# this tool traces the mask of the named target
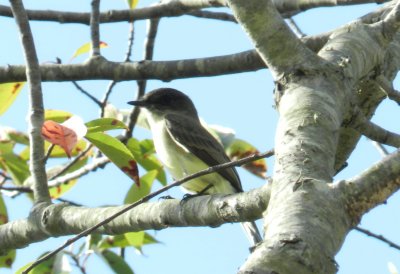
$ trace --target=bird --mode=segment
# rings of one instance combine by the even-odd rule
[[[137,100],[128,102],[128,104],[141,108],[144,112],[147,121],[151,130],[155,149],[162,163],[171,174],[174,179],[177,180],[215,165],[222,164],[230,161],[222,146],[209,131],[205,129],[201,123],[195,106],[190,98],[182,92],[172,88],[159,88],[145,94]],[[239,176],[235,168],[231,167],[207,175],[195,178],[181,185],[188,193],[195,194],[230,194],[243,192],[243,190]],[[242,226],[250,242],[251,246],[250,250],[263,240],[254,222],[243,222]]]

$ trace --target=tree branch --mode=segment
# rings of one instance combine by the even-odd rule
[[[399,148],[400,146],[400,135],[389,131],[372,122],[365,117],[357,107],[355,110],[355,115],[354,119],[350,122],[350,126],[362,134],[370,139],[378,142],[384,144]]]
[[[384,202],[394,193],[400,188],[400,150],[399,150],[385,157],[379,162],[372,166],[362,173],[351,179],[339,182],[333,186],[338,192],[338,197],[343,196],[345,203],[354,226],[356,226],[363,215],[371,209]]]
[[[152,19],[147,21],[147,35],[144,43],[145,45],[143,60],[152,60],[154,51],[155,44],[155,40],[158,30],[160,19]],[[125,138],[128,139],[132,136],[133,130],[137,122],[140,112],[140,108],[134,107],[131,111],[127,122],[128,128],[125,133]],[[137,80],[138,89],[136,97],[136,100],[143,96],[145,93],[147,81],[145,80]]]
[[[391,247],[400,250],[400,245],[397,244],[392,241],[389,240],[385,237],[381,235],[378,235],[366,229],[359,227],[355,227],[354,230],[356,230],[370,237],[372,237],[389,245]]]
[[[265,63],[271,71],[275,80],[279,80],[284,74],[298,69],[305,66],[313,67],[321,62],[315,53],[309,50],[294,34],[289,28],[277,11],[271,1],[267,0],[250,0],[246,1],[234,0],[227,0],[233,12],[235,17],[250,37],[257,51]]]
[[[165,81],[170,81],[176,79],[213,76],[254,71],[265,68],[267,68],[255,50],[250,50],[239,53],[221,56],[204,58],[169,61],[144,61],[128,63],[124,62],[120,63],[107,61],[102,58],[94,59],[90,59],[86,62],[82,64],[41,64],[40,69],[42,77],[42,81],[71,81],[86,80],[107,79],[119,81],[128,80],[151,79],[157,79]],[[25,70],[25,66],[11,66],[0,67],[0,83],[9,82],[26,81]],[[319,51],[328,40],[330,33],[326,33],[319,35],[306,37],[302,39],[306,46],[315,52]]]
[[[100,0],[92,0],[91,3],[92,9],[90,17],[90,29],[92,45],[91,50],[91,57],[99,56],[100,54],[100,36],[99,29],[100,19],[99,21],[100,13]]]
[[[249,221],[260,218],[268,203],[270,188],[269,184],[262,187],[248,192],[230,195],[216,195],[195,197],[184,203],[175,199],[170,199],[153,202],[143,203],[132,209],[125,210],[131,205],[109,207],[89,208],[72,206],[64,204],[54,204],[48,207],[45,212],[48,229],[46,233],[39,229],[26,219],[13,221],[0,226],[0,254],[12,249],[21,248],[34,242],[42,241],[50,237],[57,236],[77,234],[103,222],[106,216],[112,216],[124,210],[125,214],[104,225],[97,226],[96,232],[104,234],[116,235],[128,232],[150,229],[160,230],[171,227],[206,226],[216,227],[225,223]]]
[[[133,21],[151,19],[165,17],[172,17],[181,16],[187,14],[195,16],[199,14],[190,14],[194,10],[212,7],[220,7],[225,5],[225,1],[220,0],[212,1],[201,1],[181,0],[179,1],[170,1],[154,6],[130,10],[111,10],[100,13],[100,23],[126,22]],[[369,3],[381,3],[387,1],[361,0],[354,0],[350,1],[346,0],[335,1],[331,0],[295,1],[284,0],[286,1],[275,1],[274,4],[283,17],[287,18],[312,8],[336,6],[341,5],[355,5]],[[29,20],[38,21],[49,21],[61,23],[77,23],[90,25],[90,13],[68,12],[53,10],[27,10]],[[0,4],[0,16],[12,17],[12,13],[10,8]],[[205,18],[216,19],[221,20],[220,16],[215,17],[208,14]]]
[[[33,190],[35,203],[50,203],[51,201],[49,192],[47,188],[47,178],[45,168],[44,141],[41,135],[41,128],[44,121],[44,114],[43,99],[41,85],[41,76],[34,43],[29,24],[28,18],[21,0],[10,0],[12,11],[19,29],[24,50],[24,54],[27,66],[26,67],[26,78],[29,84],[30,93],[29,126],[30,156],[31,161],[29,165],[31,174],[33,181]]]

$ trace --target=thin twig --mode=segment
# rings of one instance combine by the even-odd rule
[[[87,174],[92,171],[93,171],[102,166],[103,166],[111,161],[106,157],[103,157],[101,158],[97,158],[95,159],[97,160],[92,163],[88,164],[81,168],[75,171],[71,172],[67,174],[54,179],[50,180],[49,181],[48,187],[55,187],[60,185],[68,181],[82,177],[82,176]]]
[[[159,25],[160,19],[152,19],[147,21],[148,23],[146,40],[145,41],[144,60],[152,60],[154,53],[155,41]],[[130,138],[133,134],[133,130],[137,122],[138,117],[140,113],[140,108],[134,108],[132,109],[127,122],[128,126],[128,130],[125,131],[125,136],[126,140]],[[145,93],[147,82],[146,80],[137,80],[138,89],[136,99],[138,99],[144,95]]]
[[[360,227],[355,227],[354,229],[368,236],[372,237],[381,241],[388,244],[391,247],[400,250],[400,245],[397,244],[389,240],[383,236],[381,235],[376,234],[368,230],[364,229]]]
[[[100,107],[102,107],[102,102],[88,92],[79,85],[76,81],[72,81],[72,83],[79,91],[85,95]]]
[[[220,12],[215,12],[200,10],[194,10],[196,11],[189,12],[186,14],[196,17],[209,19],[213,19],[217,20],[230,22],[237,23],[237,22],[234,16],[228,13]]]
[[[298,25],[291,16],[290,18],[287,19],[288,24],[292,30],[296,35],[297,37],[302,38],[306,36],[303,31],[302,31]]]
[[[385,147],[381,144],[375,141],[371,141],[372,143],[379,152],[383,158],[384,157],[387,156],[389,153]]]
[[[90,28],[91,34],[92,48],[91,55],[92,57],[101,55],[100,54],[100,35],[99,30],[100,18],[99,20],[100,14],[100,0],[92,0],[91,4],[92,8],[91,14],[90,17]]]
[[[201,171],[185,177],[170,184],[156,191],[149,194],[137,201],[125,207],[119,211],[113,214],[102,221],[67,240],[64,244],[32,263],[23,273],[27,273],[31,270],[36,266],[52,257],[59,252],[81,238],[86,236],[92,233],[97,229],[102,226],[110,222],[121,215],[135,207],[142,204],[174,187],[179,186],[188,181],[208,174],[232,167],[236,166],[240,166],[246,163],[273,156],[274,154],[274,150],[271,150],[264,153],[259,154],[255,154],[241,159],[210,167]]]
[[[49,157],[50,157],[51,153],[53,150],[55,146],[54,144],[51,144],[48,149],[45,155],[44,164],[46,164]]]
[[[44,141],[41,135],[41,130],[44,120],[43,96],[41,86],[41,74],[33,38],[25,9],[21,0],[10,0],[12,11],[21,35],[21,39],[24,50],[26,65],[26,75],[29,85],[30,92],[29,115],[29,140],[31,145],[30,154],[30,171],[32,175],[33,183],[34,200],[36,204],[42,202],[50,203],[51,201],[50,195],[47,186],[47,178],[44,161]]]
[[[128,44],[127,51],[125,57],[125,62],[129,62],[131,61],[130,59],[132,52],[134,37],[134,23],[133,21],[129,23],[129,27]]]
[[[109,84],[102,100],[101,104],[101,110],[100,117],[104,117],[105,113],[105,109],[107,105],[108,100],[111,94],[114,87],[117,83],[118,82],[114,80],[109,83]],[[130,25],[128,39],[128,45],[126,54],[124,60],[124,62],[130,62],[130,58],[131,56],[134,38],[134,23],[130,21]]]
[[[52,180],[53,180],[58,177],[64,173],[76,163],[84,157],[85,157],[88,152],[92,149],[93,145],[91,143],[87,148],[78,155],[71,161],[66,165],[59,171],[48,179],[49,181]]]

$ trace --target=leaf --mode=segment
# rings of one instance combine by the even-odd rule
[[[87,143],[84,139],[80,139],[71,152],[71,156],[76,156],[81,152],[87,147]],[[50,157],[51,158],[61,158],[68,157],[64,150],[60,147],[59,146],[55,146],[51,152]],[[27,160],[29,160],[30,157],[29,152],[29,147],[26,147],[19,155],[22,159]],[[45,142],[45,151],[47,151],[51,145],[52,144],[46,141]]]
[[[8,252],[6,253],[8,254],[1,256],[0,257],[0,268],[11,268],[12,265],[15,260],[16,256],[16,250],[12,250]]]
[[[14,250],[10,250],[6,255],[0,256],[0,268],[11,268],[16,256],[16,251]],[[0,225],[4,224],[8,222],[8,218],[7,209],[1,194],[0,195]]]
[[[127,3],[130,9],[134,9],[137,5],[139,1],[140,0],[127,0]]]
[[[140,178],[140,183],[141,181],[140,187],[134,183],[131,187],[128,191],[128,192],[124,200],[124,203],[127,204],[133,203],[137,201],[150,193],[151,188],[154,181],[157,175],[157,170],[152,170],[147,173]]]
[[[21,132],[9,127],[4,127],[0,126],[0,142],[4,142],[2,143],[13,141],[11,142],[27,145],[29,144],[29,139],[26,133]]]
[[[54,110],[48,109],[50,110],[45,110],[45,120],[51,120],[58,123],[61,123],[67,120],[73,116],[73,114],[69,112],[60,110]]]
[[[99,119],[93,120],[85,124],[88,130],[87,131],[88,133],[97,132],[101,132],[109,130],[118,129],[127,129],[127,126],[122,122],[116,119],[110,118],[101,118]]]
[[[122,142],[115,138],[104,133],[100,132],[95,132],[86,134],[85,138],[98,148],[102,152],[117,166],[126,174],[133,179],[136,185],[140,186],[140,183],[138,169],[135,159],[129,150]]]
[[[129,232],[121,235],[109,236],[103,239],[99,244],[98,249],[102,250],[110,248],[116,248],[116,247],[120,248],[133,247],[141,252],[143,246],[145,245],[159,243],[155,238],[146,232],[142,231],[138,232]]]
[[[86,134],[87,130],[86,126],[83,124],[83,120],[78,116],[74,116],[73,116],[62,124],[57,123],[51,120],[45,121],[42,127],[42,135],[44,139],[55,145],[58,145],[63,148],[68,157],[70,158],[72,150],[80,139]]]
[[[247,142],[239,139],[234,139],[231,143],[226,149],[227,155],[233,160],[240,159],[249,156],[253,154],[257,154],[260,152],[256,148]],[[265,159],[260,159],[243,165],[243,167],[251,173],[257,176],[262,178],[266,178],[267,165]]]
[[[0,84],[0,115],[1,115],[6,112],[6,111],[12,104],[13,103],[20,92],[25,83],[23,82],[14,82],[12,83],[8,83]]]
[[[74,186],[78,180],[79,179],[74,179],[64,182],[64,183],[57,186],[50,187],[49,190],[50,196],[52,199],[56,199],[60,197],[64,194]],[[60,175],[64,175],[72,172],[77,170],[85,165],[87,162],[88,157],[86,156],[75,163],[65,172]],[[62,165],[55,167],[54,167],[47,171],[47,175],[49,179],[50,178],[64,168],[68,163],[63,165]]]
[[[123,258],[119,256],[113,252],[109,250],[104,250],[100,253],[103,258],[104,258],[106,262],[116,274],[131,274],[135,273],[133,271]]]
[[[164,187],[167,183],[166,174],[162,163],[158,160],[154,154],[155,152],[154,146],[152,140],[142,140],[140,143],[136,138],[132,138],[127,141],[127,146],[137,161],[142,167],[148,171],[154,170],[158,171],[157,175],[157,179]]]
[[[70,60],[70,62],[75,58],[80,55],[83,54],[87,53],[91,50],[92,46],[92,44],[93,43],[89,42],[83,45],[76,50]],[[104,48],[108,47],[108,44],[104,42],[100,41],[100,48]]]
[[[51,257],[51,258],[43,262],[32,269],[29,273],[30,274],[45,274],[54,273],[53,270],[54,263],[55,261],[55,257]],[[31,266],[33,262],[31,262],[29,263],[17,270],[16,274],[20,274],[30,266]],[[47,254],[48,253],[46,253],[39,257],[39,258]]]
[[[11,176],[15,185],[22,185],[25,180],[29,177],[30,173],[28,165],[26,161],[19,156],[13,153],[7,153],[3,154],[0,154],[0,162]]]
[[[77,143],[78,139],[77,138],[77,134],[72,130],[60,124],[50,120],[44,122],[42,129],[42,135],[44,139],[55,145],[58,145],[63,148],[68,157],[71,158],[71,152],[73,148]]]

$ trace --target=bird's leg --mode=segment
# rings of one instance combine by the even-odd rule
[[[195,194],[185,194],[182,199],[181,202],[181,203],[185,202],[190,199],[196,197],[201,196],[206,194],[207,190],[209,190],[212,186],[213,188],[213,184],[211,183],[209,183],[206,187],[199,192]]]

